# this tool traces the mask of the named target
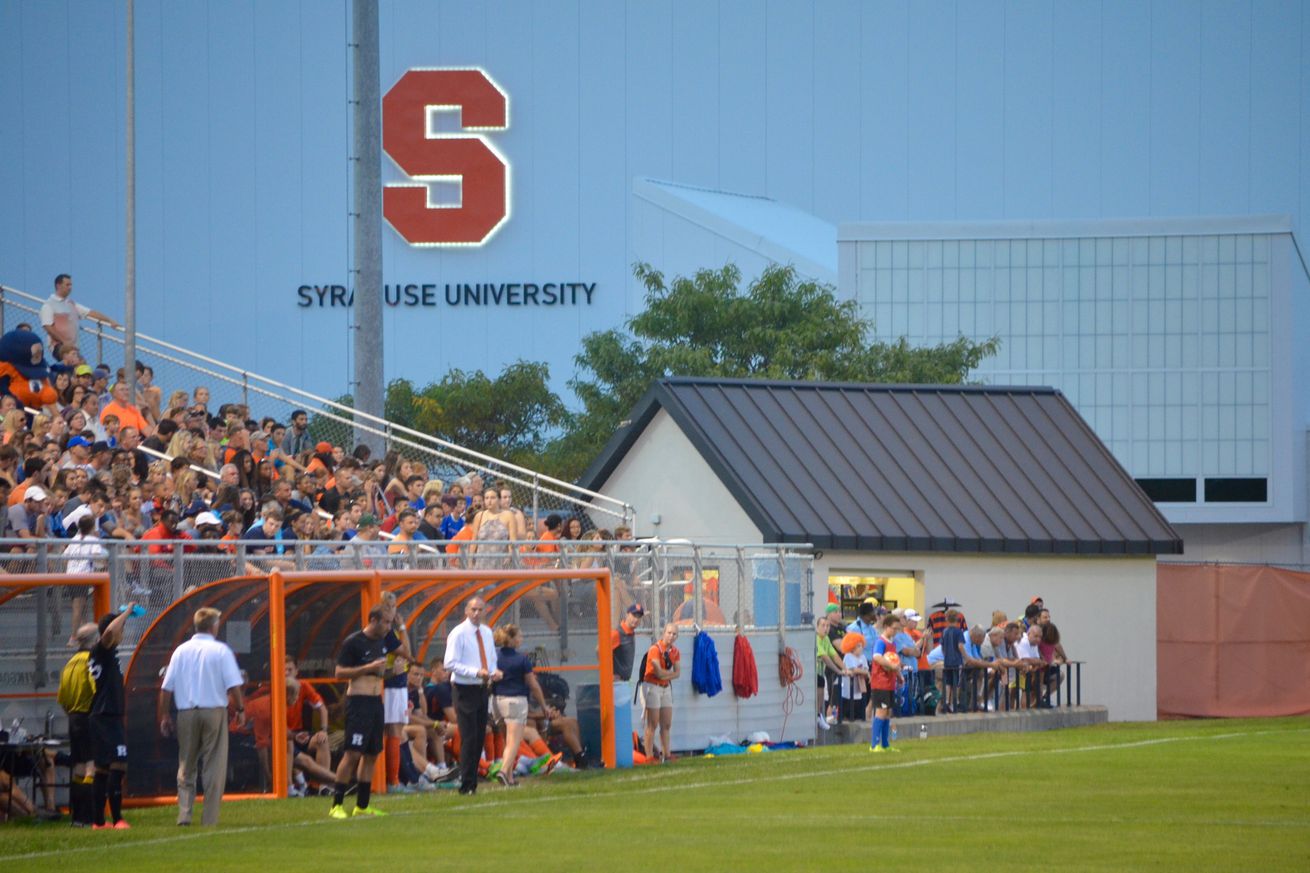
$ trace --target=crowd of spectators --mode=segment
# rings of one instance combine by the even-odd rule
[[[246,556],[247,566],[213,566],[213,577],[294,565],[298,552],[317,555],[317,568],[328,568],[332,553],[348,553],[364,566],[400,566],[415,553],[457,555],[483,566],[505,565],[509,554],[531,567],[559,564],[560,542],[579,541],[568,562],[584,567],[601,540],[631,538],[628,529],[597,530],[581,515],[555,514],[529,519],[518,506],[509,482],[487,482],[478,474],[431,469],[424,461],[392,451],[378,457],[364,444],[351,449],[314,435],[308,411],[295,409],[285,421],[267,415],[256,417],[244,403],[212,404],[210,386],[160,386],[149,363],[136,361],[134,395],[122,370],[86,361],[76,342],[78,317],[112,320],[71,300],[72,279],[62,273],[41,315],[55,400],[39,410],[26,409],[14,394],[0,394],[0,496],[8,510],[0,515],[0,539],[66,538],[72,541],[64,554],[69,571],[90,570],[104,554],[103,542],[116,539],[140,554],[159,555],[158,578],[168,576],[167,554],[175,549]],[[550,628],[560,626],[558,592],[547,586],[532,593],[531,604]],[[133,575],[134,595],[148,602],[175,592],[154,591],[149,564]],[[464,545],[472,540],[535,543],[521,548]],[[71,629],[82,623],[85,599],[74,597]],[[619,591],[616,613],[631,603],[631,594]],[[39,340],[31,324],[15,327]],[[12,543],[6,551],[32,550]]]
[[[859,604],[854,618],[844,621],[839,604],[830,603],[825,614],[816,619],[816,671],[823,707],[817,720],[822,730],[839,721],[864,721],[870,714],[870,677],[888,669],[872,659],[873,642],[882,636],[897,655],[895,715],[928,715],[1053,707],[1059,704],[1063,665],[1067,663],[1059,632],[1041,598],[1036,596],[1024,609],[1021,618],[1011,621],[1002,610],[993,611],[988,624],[969,625],[958,604],[948,600],[938,603],[925,621],[914,608],[889,609],[871,598]]]

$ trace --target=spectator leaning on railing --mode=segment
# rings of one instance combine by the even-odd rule
[[[80,319],[84,317],[103,322],[117,329],[122,329],[122,325],[109,316],[71,300],[73,283],[70,275],[62,273],[54,279],[54,292],[41,307],[39,317],[52,345],[61,344],[76,346],[78,342],[78,330]]]

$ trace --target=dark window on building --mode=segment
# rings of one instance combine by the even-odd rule
[[[1195,502],[1197,498],[1197,482],[1195,478],[1140,478],[1135,480],[1150,499],[1154,502]]]
[[[1268,501],[1267,478],[1207,478],[1205,482],[1205,502],[1210,503],[1264,503]]]

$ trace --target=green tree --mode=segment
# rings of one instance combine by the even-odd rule
[[[494,379],[479,371],[450,370],[440,381],[419,389],[406,379],[393,380],[387,387],[385,409],[389,420],[444,439],[464,447],[523,466],[536,466],[551,437],[557,436],[569,419],[564,403],[549,389],[549,369],[545,363],[520,361],[508,366]]]
[[[913,347],[903,338],[893,342],[870,341],[871,324],[861,318],[855,301],[839,301],[830,285],[800,279],[792,267],[769,267],[742,293],[740,272],[733,264],[668,281],[648,264],[638,263],[633,272],[646,288],[646,310],[628,320],[624,328],[588,334],[576,359],[581,374],[569,383],[583,407],[563,440],[551,446],[545,455],[561,478],[579,476],[655,379],[671,376],[757,377],[771,379],[952,384],[963,382],[973,369],[1000,347],[996,337],[978,343],[963,337],[935,347]]]

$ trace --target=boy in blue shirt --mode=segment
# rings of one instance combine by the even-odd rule
[[[963,630],[959,626],[959,611],[952,609],[946,613],[946,626],[943,630],[941,644],[944,671],[943,676],[944,693],[943,700],[943,712],[956,712],[960,702],[959,695],[961,676],[965,653],[965,639]]]

